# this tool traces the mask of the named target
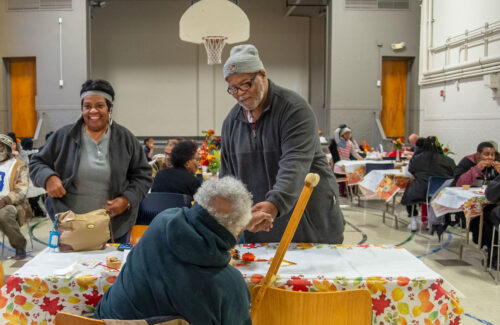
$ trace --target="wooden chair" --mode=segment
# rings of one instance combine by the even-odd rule
[[[370,325],[372,316],[372,303],[370,294],[367,289],[363,289],[329,292],[307,292],[289,291],[277,288],[268,288],[258,312],[252,320],[252,325],[262,325],[266,324],[281,325],[307,325],[311,324],[320,325],[328,325],[332,324],[337,325]],[[260,287],[255,287],[257,292]]]
[[[0,287],[4,287],[2,286],[6,283],[5,282],[3,267],[2,263],[0,260]]]
[[[64,312],[58,312],[55,318],[54,325],[103,325],[107,324],[102,320],[99,320],[77,315]]]
[[[132,229],[130,234],[130,238],[129,242],[134,246],[137,244],[144,233],[147,230],[148,226],[146,225],[134,225]]]
[[[307,174],[305,184],[281,240],[270,267],[261,284],[253,287],[251,311],[252,324],[257,325],[307,325],[311,324],[320,325],[341,324],[370,325],[372,312],[371,296],[368,290],[354,290],[339,292],[303,292],[289,291],[271,287],[275,279],[284,256],[296,230],[313,189],[319,183],[319,174]]]

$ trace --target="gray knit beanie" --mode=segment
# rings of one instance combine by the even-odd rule
[[[231,50],[229,58],[224,65],[223,70],[224,79],[231,75],[235,74],[246,73],[253,73],[257,72],[261,70],[265,70],[262,61],[260,60],[257,48],[254,45],[248,44],[234,46]]]

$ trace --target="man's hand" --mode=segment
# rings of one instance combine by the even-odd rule
[[[245,229],[251,232],[268,231],[272,228],[273,220],[274,220],[272,216],[268,213],[261,211],[252,211],[252,217]]]
[[[55,175],[51,175],[46,181],[45,185],[45,189],[51,198],[59,198],[63,197],[66,193],[66,191],[63,186],[61,181],[60,178]]]
[[[274,204],[268,201],[263,201],[256,204],[252,207],[252,213],[256,211],[260,211],[265,212],[269,214],[274,218],[278,215],[278,210]]]
[[[0,209],[6,206],[7,205],[11,204],[12,202],[10,198],[11,197],[6,196],[0,199]]]
[[[129,201],[126,197],[119,197],[112,200],[107,201],[105,205],[103,207],[110,216],[111,218],[121,214],[126,210],[127,210]]]
[[[496,161],[495,162],[494,160],[492,165],[497,172],[500,173],[500,162]]]
[[[490,160],[481,160],[476,166],[482,171],[484,168],[492,166],[492,161]]]

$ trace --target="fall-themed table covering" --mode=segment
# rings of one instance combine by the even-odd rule
[[[366,164],[376,164],[385,165],[390,164],[394,165],[395,161],[387,161],[365,160],[341,160],[336,163],[334,167],[334,172],[338,174],[345,174],[346,176],[348,185],[353,185],[357,184],[362,181],[366,173]]]
[[[91,316],[103,294],[114,282],[118,273],[98,263],[105,264],[106,257],[116,257],[124,262],[126,253],[119,251],[114,247],[108,247],[104,250],[87,252],[59,253],[47,248],[27,263],[14,274],[10,276],[0,291],[0,324],[16,325],[21,324],[37,325],[42,324],[52,324],[57,312],[62,311],[87,316]]]
[[[285,256],[273,286],[288,290],[311,292],[320,291],[333,291],[362,288],[367,288],[372,294],[373,324],[434,324],[459,324],[464,311],[459,304],[459,299],[464,297],[439,275],[406,250],[400,247],[377,245],[335,245],[300,243],[292,243]],[[234,266],[239,270],[250,287],[260,283],[270,267],[269,261],[275,254],[278,244],[245,244],[238,247],[240,259],[234,261]]]
[[[390,169],[388,170],[374,170],[368,173],[358,185],[365,198],[376,198],[389,201],[402,189],[404,189],[408,186],[412,179],[411,175],[398,169]]]
[[[445,214],[463,211],[468,221],[469,221],[471,217],[479,216],[482,212],[482,206],[487,203],[483,188],[477,188],[464,189],[460,187],[447,187],[443,189],[431,203],[432,206],[437,217],[441,216]]]

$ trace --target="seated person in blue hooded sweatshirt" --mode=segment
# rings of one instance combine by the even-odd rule
[[[249,312],[250,304],[250,294],[240,272],[229,265],[230,257],[229,251],[236,243],[236,239],[251,220],[252,197],[241,182],[231,177],[226,177],[218,180],[213,179],[205,182],[194,196],[196,202],[192,208],[176,208],[166,210],[156,216],[138,243],[131,251],[116,281],[104,295],[95,311],[95,317],[101,319],[146,319],[161,316],[181,316],[192,324],[252,324]]]

